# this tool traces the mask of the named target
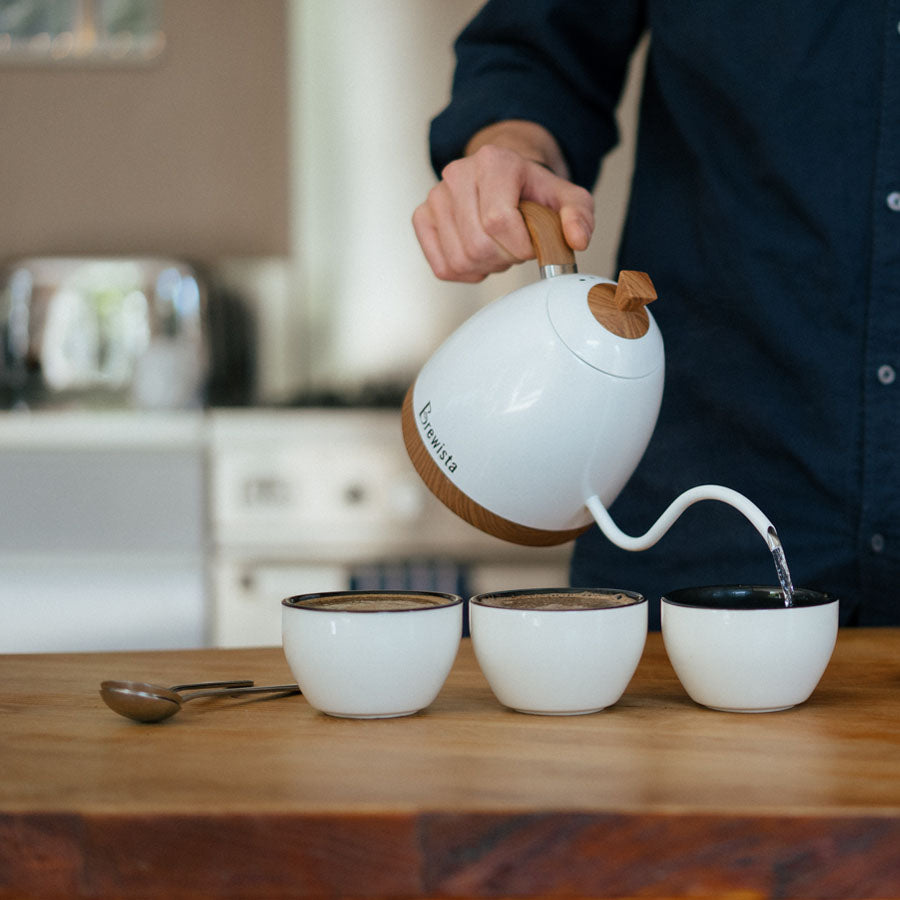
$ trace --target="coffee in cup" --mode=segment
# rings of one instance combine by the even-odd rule
[[[446,605],[446,599],[441,595],[380,591],[378,592],[342,593],[311,596],[302,601],[306,609],[356,612],[380,612],[422,609]]]
[[[545,610],[565,611],[601,609],[632,605],[636,602],[635,595],[619,591],[608,591],[566,590],[513,591],[479,595],[478,602],[484,605],[506,609]]]

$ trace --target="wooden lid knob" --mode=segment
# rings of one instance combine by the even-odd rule
[[[649,330],[649,318],[645,306],[657,298],[657,293],[648,275],[643,272],[624,270],[619,273],[618,284],[595,284],[588,293],[588,304],[592,314],[599,323],[610,332],[627,339],[636,339],[642,337]]]

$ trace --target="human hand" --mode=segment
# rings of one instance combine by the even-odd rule
[[[413,214],[413,225],[424,255],[439,279],[473,283],[536,255],[518,205],[523,200],[532,200],[558,211],[566,240],[573,251],[585,250],[594,228],[593,199],[589,192],[567,180],[567,168],[555,140],[542,127],[527,122],[510,122],[488,127],[469,143],[468,155],[445,166],[440,182],[430,191],[426,200]]]

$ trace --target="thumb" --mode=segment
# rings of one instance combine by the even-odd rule
[[[593,216],[585,217],[582,212],[565,206],[560,212],[560,218],[565,239],[568,245],[575,251],[583,251],[587,249],[593,232]]]
[[[590,242],[594,228],[593,197],[585,191],[588,202],[586,203],[584,198],[580,198],[574,203],[564,203],[560,208],[559,213],[564,237],[571,248],[576,251],[586,250]]]

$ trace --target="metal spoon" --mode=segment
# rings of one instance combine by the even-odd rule
[[[170,688],[143,682],[121,681],[103,681],[100,688],[100,694],[106,704],[115,712],[136,721],[146,723],[162,721],[175,714],[185,702],[202,697],[213,696],[233,696],[251,693],[299,693],[299,685],[293,684],[266,686],[253,686],[253,681],[211,682],[189,685],[180,685]],[[195,690],[190,694],[183,696],[179,690]]]
[[[254,685],[252,680],[228,680],[174,685],[168,688],[159,685],[141,682],[123,681],[104,681],[101,685],[101,696],[109,707],[122,715],[141,721],[158,721],[176,713],[183,700],[178,692],[213,688],[234,688]]]

